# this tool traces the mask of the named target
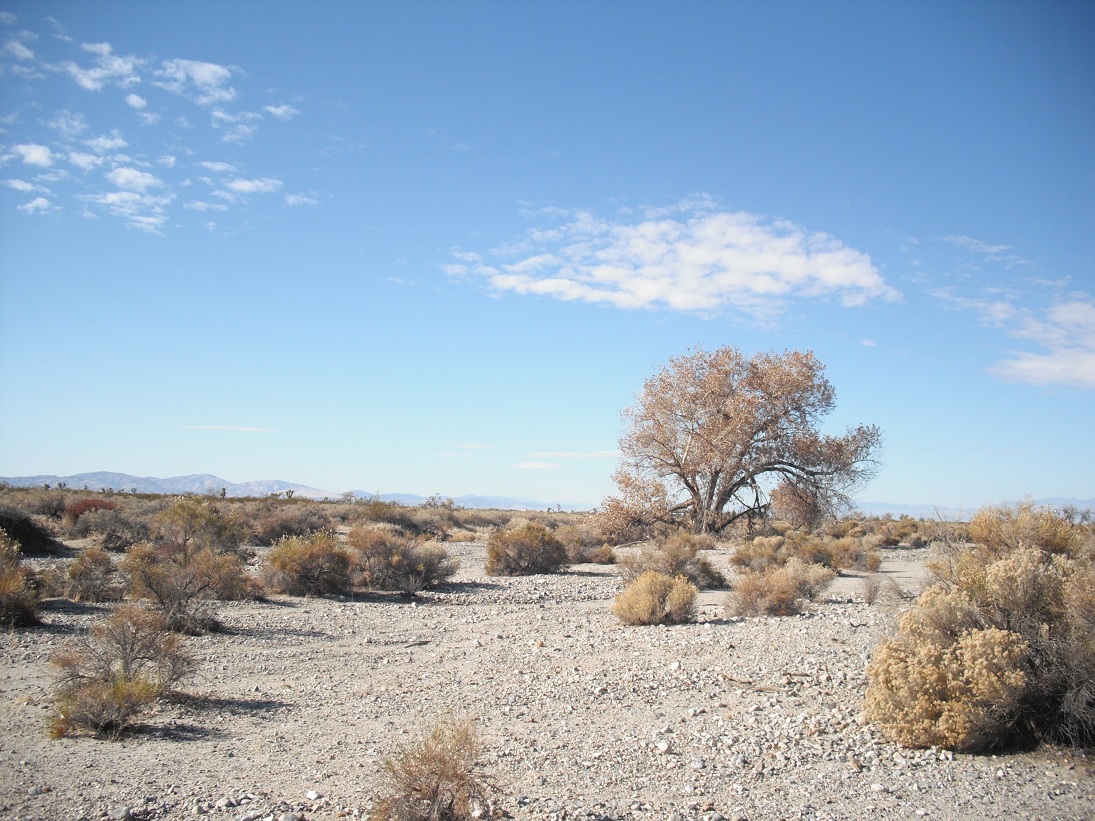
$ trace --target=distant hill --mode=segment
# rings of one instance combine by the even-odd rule
[[[970,519],[981,505],[976,505],[966,508],[955,508],[930,505],[903,504],[871,501],[857,503],[856,509],[865,514],[879,516],[887,514],[897,517],[904,515],[919,519],[929,519],[940,518],[953,521],[965,521]],[[1035,504],[1041,506],[1048,506],[1058,509],[1070,506],[1080,510],[1095,510],[1095,499],[1079,499],[1058,497],[1033,500]]]
[[[100,471],[65,476],[47,475],[0,477],[1,481],[16,487],[56,486],[62,482],[72,489],[105,490],[170,495],[194,494],[203,495],[210,494],[219,495],[223,487],[226,497],[263,497],[292,490],[295,497],[315,499],[339,499],[345,494],[281,480],[263,480],[233,483],[211,474],[197,474],[165,478],[141,477],[123,473]],[[595,505],[578,503],[555,504],[527,498],[477,495],[451,497],[455,504],[463,508],[484,509],[542,510],[559,507],[565,510],[589,510]],[[402,493],[379,494],[383,501],[393,501],[412,506],[426,502],[429,497]],[[371,498],[376,494],[359,490],[349,492],[355,498]]]

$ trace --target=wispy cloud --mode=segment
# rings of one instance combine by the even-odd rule
[[[30,214],[40,213],[51,209],[51,202],[43,197],[39,197],[23,205],[17,206],[19,210],[25,213]]]
[[[264,110],[277,119],[287,121],[300,114],[298,110],[292,106],[287,104],[282,104],[278,105],[269,105],[264,107]]]
[[[1017,327],[1010,332],[1012,336],[1030,341],[1043,348],[1045,352],[1011,352],[1009,357],[990,370],[1004,380],[1044,386],[1059,385],[1095,390],[1095,301],[1077,299],[1056,304],[1040,319],[1025,315]]]
[[[316,198],[305,195],[297,194],[286,194],[285,200],[287,205],[292,206],[314,206],[319,204],[319,202]]]
[[[141,82],[138,72],[144,61],[134,56],[121,56],[114,54],[112,45],[105,43],[86,43],[81,46],[82,50],[95,56],[94,65],[85,68],[72,61],[66,61],[62,66],[63,70],[82,88],[88,91],[99,92],[107,85],[115,85],[125,88]]]
[[[444,270],[452,275],[473,274],[483,278],[494,290],[606,304],[629,309],[666,307],[681,311],[712,314],[731,307],[760,316],[773,315],[790,298],[834,298],[846,306],[859,306],[874,299],[897,300],[901,295],[885,281],[867,254],[850,247],[831,235],[809,230],[785,220],[767,220],[755,214],[719,210],[707,196],[698,196],[676,206],[648,211],[634,218],[603,219],[585,211],[570,212],[562,224],[532,229],[520,241],[491,251],[490,263],[464,251],[457,253],[458,263],[446,265]]]
[[[235,193],[240,194],[265,193],[274,193],[282,187],[282,181],[275,178],[248,179],[236,178],[229,181],[225,184],[226,188]]]
[[[161,67],[153,73],[156,78],[153,84],[172,92],[189,98],[199,105],[221,104],[233,101],[237,95],[235,88],[227,84],[232,78],[232,69],[221,65],[207,62],[184,59],[164,60]]]
[[[220,431],[248,433],[275,433],[275,429],[266,427],[248,426],[222,425],[185,425],[180,428],[186,430]]]
[[[576,460],[599,459],[613,459],[618,458],[622,455],[620,451],[616,450],[597,450],[586,452],[539,452],[528,454],[529,458],[534,459],[553,459]]]
[[[561,466],[557,463],[538,461],[527,461],[516,464],[515,468],[522,470],[552,470],[557,469]]]

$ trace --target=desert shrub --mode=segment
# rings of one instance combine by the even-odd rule
[[[209,499],[187,496],[178,499],[169,507],[156,514],[152,521],[153,536],[156,542],[182,553],[193,554],[205,549],[221,553],[236,552],[248,534],[247,524],[236,516],[225,514]]]
[[[556,538],[563,544],[566,549],[569,564],[591,563],[591,556],[601,548],[605,546],[605,540],[598,529],[589,521],[559,525],[553,532]]]
[[[613,613],[626,625],[682,624],[693,621],[695,617],[695,600],[699,590],[683,576],[671,577],[655,571],[647,571],[625,588],[614,600]]]
[[[0,528],[0,625],[7,627],[27,626],[39,623],[37,616],[38,594],[32,584],[29,571],[21,565],[19,543]]]
[[[609,544],[604,544],[590,550],[585,559],[587,563],[602,565],[612,565],[617,563],[617,556],[615,551]]]
[[[123,585],[113,561],[106,551],[98,547],[91,547],[81,552],[69,567],[64,592],[65,596],[75,601],[90,601],[94,602],[115,601],[122,597]]]
[[[544,525],[534,522],[529,522],[517,528],[493,531],[488,541],[486,571],[488,575],[504,576],[527,575],[557,572],[567,564],[566,548]]]
[[[760,572],[748,570],[744,571],[734,585],[727,608],[730,615],[739,616],[773,615],[778,616],[793,615],[801,611],[803,601],[815,598],[836,575],[833,571],[818,564],[806,564],[796,558],[791,558],[782,566],[769,568]]]
[[[195,662],[177,635],[170,634],[162,616],[135,605],[122,605],[105,621],[94,626],[89,636],[69,646],[53,657],[52,662],[59,672],[55,696],[56,710],[51,722],[51,733],[57,738],[83,730],[102,736],[117,738],[154,701],[195,670]]]
[[[85,497],[79,499],[67,506],[64,512],[64,524],[70,531],[85,514],[92,511],[106,510],[117,511],[121,506],[114,501],[93,497]]]
[[[278,507],[261,511],[252,521],[252,530],[255,543],[262,545],[272,545],[282,538],[288,536],[304,536],[330,527],[330,518],[317,508],[310,506],[295,506],[286,508]]]
[[[869,669],[868,714],[888,734],[911,747],[940,744],[967,751],[995,749],[1022,739],[1039,738],[1083,744],[1095,743],[1095,592],[1095,565],[1079,548],[1079,540],[1067,531],[1059,514],[1022,505],[1017,508],[982,509],[970,524],[970,533],[988,540],[964,549],[941,544],[931,566],[938,580],[901,621],[898,634],[880,646]]]
[[[162,616],[168,628],[180,632],[194,634],[205,632],[217,628],[212,601],[248,598],[254,595],[254,588],[244,572],[242,563],[236,555],[218,553],[208,548],[188,552],[169,545],[154,545],[143,543],[130,548],[118,567],[126,575],[129,592],[135,597],[148,599]]]
[[[878,573],[870,573],[862,578],[862,593],[865,604],[872,605],[879,597],[882,591],[882,580]]]
[[[39,489],[29,493],[21,506],[30,513],[39,515],[58,520],[62,519],[66,511],[67,494],[62,490]]]
[[[378,590],[395,590],[410,595],[451,578],[459,567],[459,563],[437,542],[420,543],[396,531],[373,526],[359,527],[351,530],[347,540],[354,553],[355,561],[360,571],[363,585]]]
[[[117,552],[124,551],[127,547],[149,539],[151,534],[148,524],[130,516],[118,508],[100,508],[84,512],[68,529],[69,536],[76,538],[84,538],[97,533],[101,536],[101,545],[104,549]]]
[[[746,542],[736,547],[730,561],[734,566],[760,572],[772,566],[780,566],[785,562],[785,558],[781,550],[784,546],[786,541],[783,536],[757,536],[752,541]]]
[[[480,763],[480,746],[472,721],[450,718],[441,720],[419,739],[399,749],[382,762],[383,786],[369,817],[375,821],[468,821],[472,819],[494,817],[492,810],[498,791],[494,781]]]
[[[263,582],[268,589],[292,595],[317,595],[342,594],[349,591],[351,584],[351,562],[348,553],[341,547],[335,534],[329,531],[320,531],[306,536],[291,536],[280,539],[265,558],[262,573]]]
[[[684,576],[699,589],[724,589],[727,585],[725,577],[713,567],[706,558],[698,555],[699,549],[708,549],[714,544],[711,536],[698,536],[691,534],[676,534],[629,555],[619,561],[625,581],[631,582],[650,570],[671,577]]]
[[[37,521],[30,515],[22,510],[9,506],[0,506],[0,528],[18,543],[23,554],[28,555],[53,553],[60,546],[51,531]]]

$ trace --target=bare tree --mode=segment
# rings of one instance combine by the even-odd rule
[[[795,488],[821,510],[831,513],[850,505],[849,493],[878,469],[873,456],[882,439],[877,426],[859,426],[838,437],[820,434],[819,425],[834,407],[834,394],[821,362],[810,352],[761,353],[749,358],[731,346],[711,352],[700,351],[675,358],[646,381],[636,405],[624,411],[625,429],[619,445],[624,458],[614,477],[620,495],[604,500],[605,518],[618,529],[684,526],[698,533],[718,533],[741,518],[764,515],[772,488],[782,483]]]

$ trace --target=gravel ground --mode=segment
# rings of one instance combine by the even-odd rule
[[[610,614],[611,600],[621,587],[615,568],[582,565],[563,575],[508,579],[482,576],[483,544],[452,545],[464,568],[452,584],[414,600],[371,594],[350,600],[287,598],[220,606],[225,632],[190,640],[202,672],[184,685],[185,697],[161,704],[136,733],[118,742],[46,736],[51,678],[47,659],[70,637],[110,611],[107,606],[48,602],[43,627],[5,632],[0,642],[0,817],[18,819],[177,819],[207,816],[235,821],[350,818],[367,815],[377,785],[380,758],[448,712],[476,717],[487,764],[505,788],[503,806],[516,819],[642,819],[1013,818],[1091,818],[1095,804],[1095,765],[1082,751],[1052,747],[1001,756],[957,756],[943,750],[904,750],[861,722],[865,664],[878,640],[892,631],[903,604],[892,598],[869,606],[857,598],[859,580],[845,577],[801,617],[734,620],[723,617],[720,593],[704,592],[699,625],[627,629]],[[918,581],[924,551],[888,551],[883,569],[910,587]]]

